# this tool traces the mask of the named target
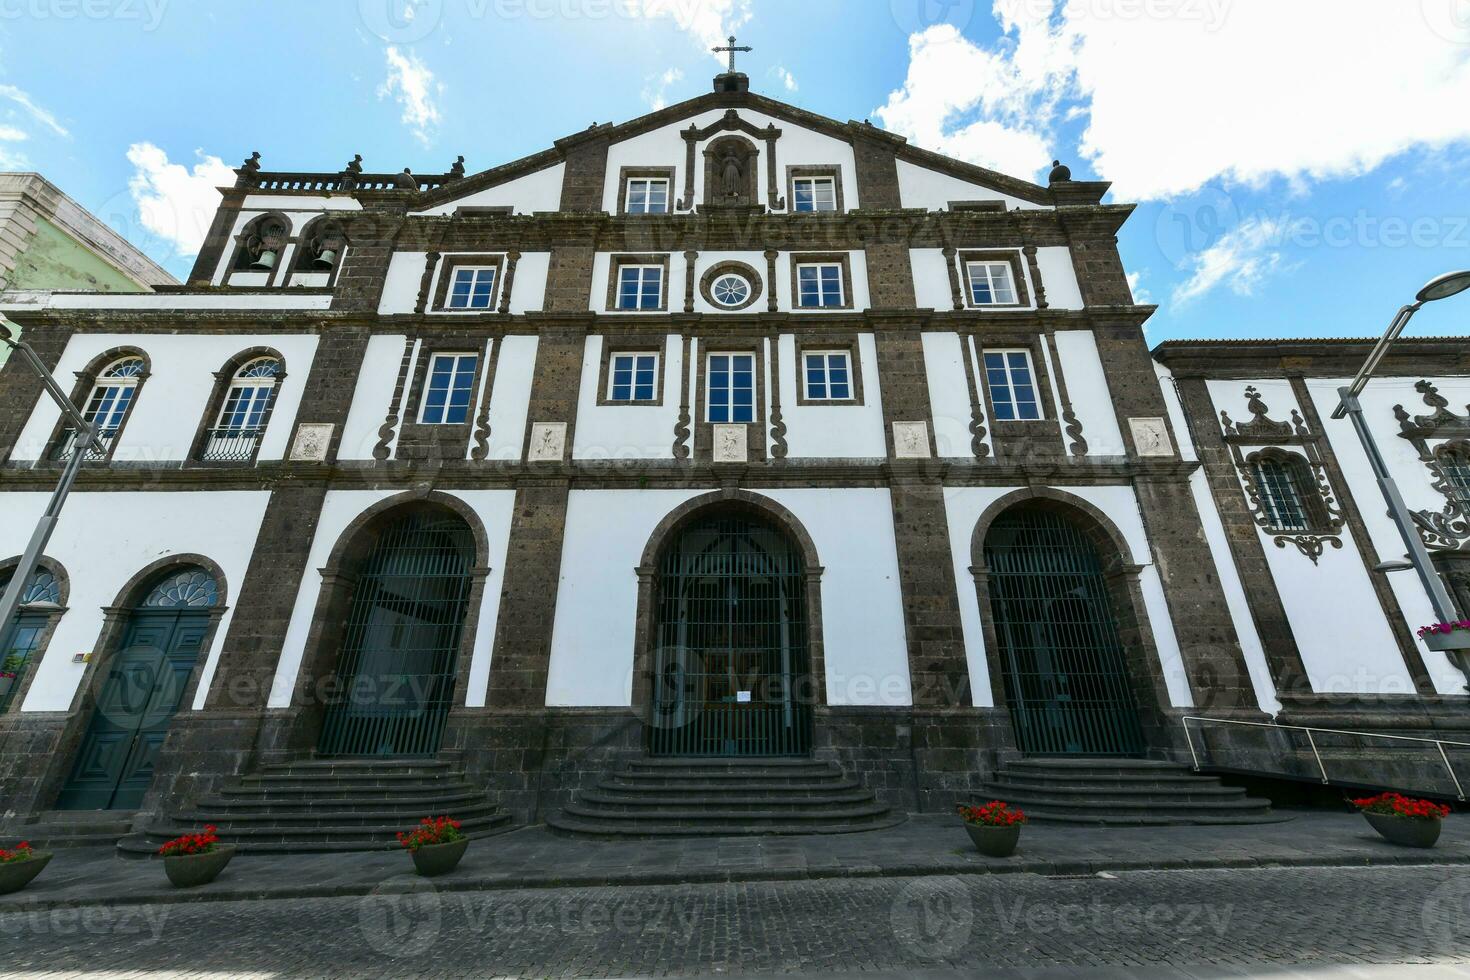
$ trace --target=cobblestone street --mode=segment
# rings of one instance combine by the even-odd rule
[[[323,975],[576,977],[650,975],[889,972],[903,976],[968,968],[1188,968],[1192,974],[1264,966],[1407,963],[1457,965],[1452,974],[1470,976],[1470,879],[1461,868],[1435,865],[1397,868],[1297,868],[1123,873],[1115,877],[1045,877],[1029,874],[444,893],[418,878],[412,892],[350,898],[42,909],[0,915],[0,968],[5,976],[44,976],[70,973],[187,976]]]

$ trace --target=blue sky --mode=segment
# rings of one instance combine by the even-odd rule
[[[1140,298],[1159,305],[1148,338],[1375,335],[1422,282],[1448,268],[1470,266],[1470,4],[1463,0],[287,0],[0,0],[0,167],[38,170],[178,275],[185,275],[224,170],[258,148],[267,169],[337,170],[357,152],[369,170],[443,171],[461,153],[472,172],[538,150],[594,121],[620,121],[706,91],[718,64],[708,45],[731,30],[757,50],[741,59],[756,91],[841,120],[869,118],[923,145],[1037,181],[1058,156],[1081,178],[1113,180],[1113,200],[1139,202],[1119,241]],[[1470,333],[1470,299],[1427,309],[1414,324],[1416,333]]]

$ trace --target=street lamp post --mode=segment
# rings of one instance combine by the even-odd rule
[[[39,520],[8,585],[0,599],[0,640],[4,637],[19,608],[22,595],[48,542],[84,458],[94,447],[100,454],[106,451],[97,434],[97,427],[76,408],[49,370],[27,343],[16,338],[10,328],[11,322],[0,315],[0,342],[20,353],[35,372],[40,376],[48,394],[76,427],[77,435],[69,458],[45,511]]]
[[[1424,303],[1446,298],[1470,288],[1470,270],[1441,275],[1419,290],[1414,303],[1401,308],[1349,385],[1339,389],[1340,402],[1332,414],[1333,419],[1349,417],[1367,457],[1392,519],[1407,550],[1407,556],[1418,575],[1440,622],[1452,622],[1458,618],[1454,604],[1432,561],[1398,488],[1363,417],[1359,396],[1389,349]],[[1470,661],[1458,651],[1451,659],[1470,682]],[[1400,570],[1398,566],[1387,570]]]

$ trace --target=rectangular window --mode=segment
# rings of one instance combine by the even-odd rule
[[[843,307],[844,303],[842,266],[838,263],[815,263],[797,265],[798,306],[805,308]]]
[[[452,309],[491,309],[493,302],[497,269],[493,266],[481,267],[466,267],[462,266],[453,268],[450,289],[445,307]]]
[[[967,275],[969,280],[972,303],[977,306],[998,305],[1015,305],[1017,301],[1011,266],[1008,262],[986,262],[967,262]]]
[[[467,421],[478,357],[472,353],[435,353],[430,360],[419,422],[426,424],[459,424]]]
[[[715,423],[754,421],[754,355],[747,353],[719,354],[711,353],[708,359],[708,376],[707,387],[708,421]]]
[[[617,308],[622,310],[659,309],[662,305],[663,267],[658,265],[621,265],[618,272]]]
[[[805,399],[815,401],[836,401],[851,400],[853,396],[849,353],[845,351],[811,351],[803,354],[804,370]]]
[[[836,189],[834,177],[798,177],[793,179],[793,210],[797,212],[836,212]]]
[[[607,399],[611,401],[654,401],[657,391],[658,353],[649,352],[645,353],[616,353],[611,355]]]
[[[628,178],[625,206],[626,214],[662,214],[668,212],[669,182],[666,178]]]
[[[986,379],[996,420],[1038,420],[1042,418],[1029,352],[1022,350],[990,351],[983,353]]]
[[[1283,531],[1305,531],[1309,529],[1309,523],[1302,495],[1290,467],[1276,459],[1267,458],[1253,462],[1252,469],[1259,495],[1271,527]]]

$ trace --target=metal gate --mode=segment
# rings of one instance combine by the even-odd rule
[[[1020,750],[1032,754],[1141,755],[1144,744],[1115,619],[1096,550],[1078,527],[1052,511],[1026,508],[1001,515],[988,530],[984,547],[994,625],[1003,666],[1005,691]]]
[[[387,525],[359,571],[344,630],[335,696],[327,706],[318,752],[327,755],[429,755],[438,751],[444,723],[453,699],[458,650],[469,597],[474,551],[473,533],[461,519],[438,512],[414,512]]]
[[[804,562],[798,549],[780,529],[745,515],[720,515],[696,521],[679,532],[662,553],[655,585],[656,643],[650,717],[650,752],[655,755],[698,756],[800,756],[811,749],[812,702],[808,660]]]

